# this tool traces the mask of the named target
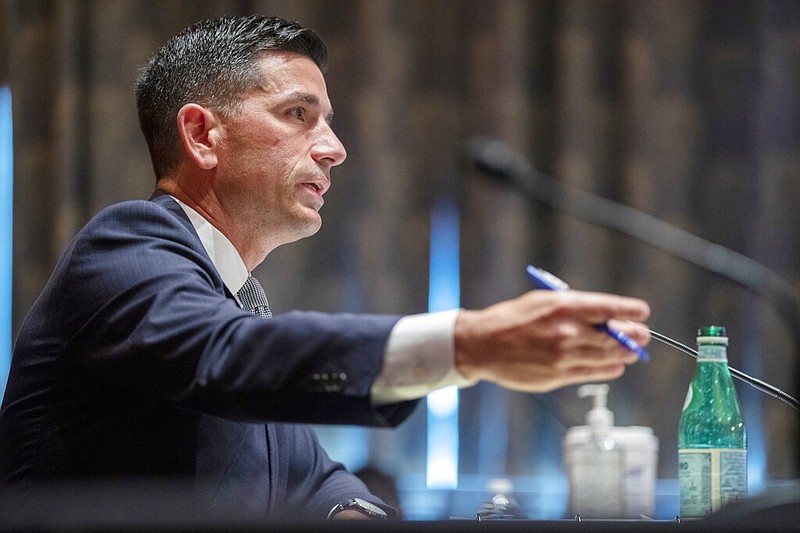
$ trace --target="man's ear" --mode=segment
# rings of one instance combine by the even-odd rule
[[[198,167],[204,170],[209,170],[216,167],[218,160],[217,156],[218,142],[218,137],[220,125],[214,113],[204,107],[193,103],[182,106],[177,115],[177,126],[186,154],[194,163]]]

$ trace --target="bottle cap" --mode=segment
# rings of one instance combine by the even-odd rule
[[[716,326],[712,325],[710,326],[703,326],[698,329],[697,335],[701,337],[727,337],[727,332],[725,326]]]
[[[725,326],[715,326],[703,326],[697,330],[698,335],[696,340],[698,344],[715,345],[728,345],[727,331]]]

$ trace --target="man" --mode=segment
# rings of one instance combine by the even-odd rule
[[[646,320],[649,310],[645,302],[611,295],[536,291],[485,309],[403,317],[293,312],[265,320],[252,314],[270,315],[249,274],[276,247],[316,233],[322,223],[319,212],[330,183],[330,170],[345,161],[346,151],[330,127],[332,109],[324,82],[326,47],[314,33],[281,19],[252,16],[203,21],[173,38],[150,60],[137,81],[137,106],[158,182],[152,200],[127,202],[104,209],[76,235],[20,330],[0,420],[0,481],[18,497],[44,484],[94,480],[187,480],[198,500],[225,510],[272,516],[289,514],[308,518],[378,516],[392,512],[354,477],[325,455],[307,426],[281,422],[397,425],[412,411],[416,399],[447,384],[467,386],[482,379],[523,391],[546,391],[566,384],[617,378],[637,358],[592,326],[613,319],[640,344],[649,340],[645,327],[626,322]]]

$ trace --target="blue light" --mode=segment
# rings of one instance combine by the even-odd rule
[[[457,308],[460,304],[459,225],[458,211],[454,201],[438,202],[432,210],[431,224],[429,282],[429,311],[433,312]],[[459,393],[457,387],[449,387],[430,394],[427,399],[427,468],[426,483],[428,488],[445,489],[455,489],[458,485],[458,456],[459,452],[458,413]]]
[[[13,208],[13,159],[12,136],[12,115],[11,90],[3,85],[0,89],[0,401],[5,390],[11,358],[12,260],[12,250],[13,228],[12,218]]]
[[[766,448],[762,416],[763,402],[763,394],[754,388],[739,386],[737,389],[746,427],[747,437],[748,494],[752,496],[759,494],[765,489],[767,464]],[[742,359],[743,371],[755,377],[763,374],[763,352],[760,347],[762,339],[758,323],[751,320],[744,328],[741,351],[749,356]]]
[[[457,308],[460,304],[460,275],[459,252],[459,215],[454,201],[436,203],[433,209],[431,220],[429,292],[429,311],[433,312]]]

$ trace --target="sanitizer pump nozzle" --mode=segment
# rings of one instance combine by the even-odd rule
[[[612,439],[611,433],[614,423],[614,413],[607,408],[607,398],[609,390],[609,385],[605,384],[588,384],[580,386],[577,390],[577,394],[579,398],[593,397],[593,407],[586,413],[586,422],[590,429],[593,437],[598,440],[603,439]]]

